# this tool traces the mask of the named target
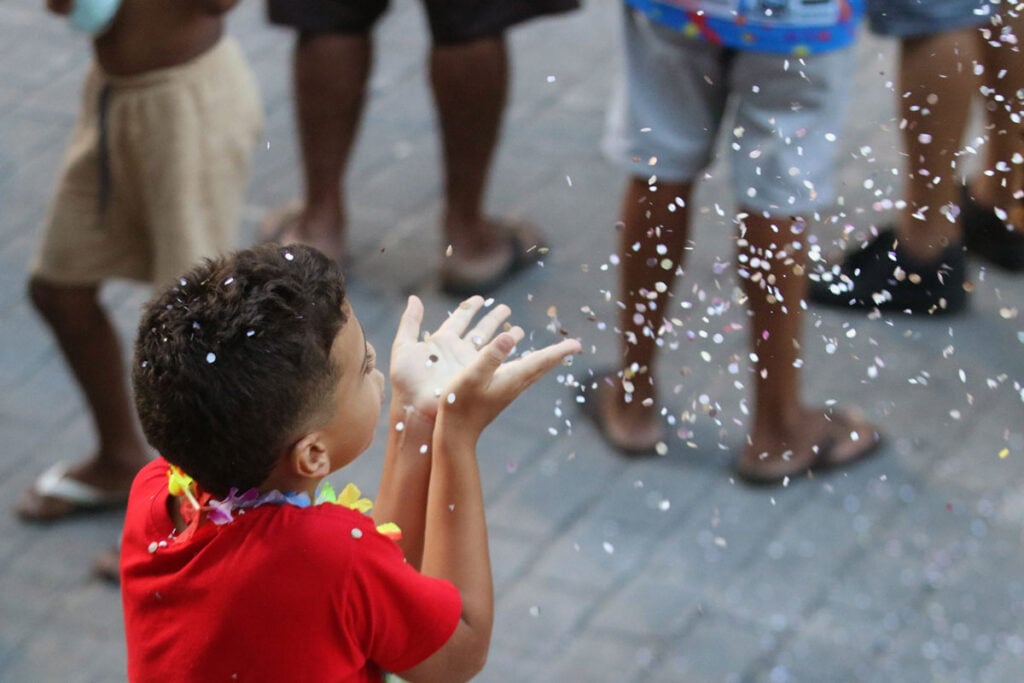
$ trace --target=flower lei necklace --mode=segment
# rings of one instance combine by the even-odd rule
[[[307,493],[282,492],[277,490],[262,493],[255,487],[241,493],[233,486],[225,498],[220,500],[214,499],[211,494],[201,490],[196,482],[178,467],[171,464],[167,472],[169,494],[183,500],[179,510],[186,524],[186,529],[174,537],[174,541],[182,541],[191,537],[201,524],[203,516],[215,525],[221,526],[233,521],[235,512],[270,504],[279,505],[292,505],[301,508],[324,504],[335,504],[367,514],[372,508],[373,501],[361,497],[360,488],[349,482],[339,495],[328,482],[324,481],[318,487],[312,500]],[[402,537],[398,525],[390,522],[376,526],[378,532],[396,541]]]

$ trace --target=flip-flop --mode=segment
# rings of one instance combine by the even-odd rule
[[[59,514],[37,514],[28,510],[26,506],[19,505],[17,512],[19,517],[26,521],[47,522],[78,515],[104,511],[124,507],[128,498],[128,491],[107,491],[71,478],[68,474],[70,468],[67,462],[58,462],[45,471],[36,480],[28,494],[39,498],[59,501],[67,510]]]
[[[458,277],[442,268],[441,275],[440,290],[446,295],[459,298],[467,298],[474,295],[486,295],[497,289],[523,270],[538,262],[547,251],[547,244],[539,234],[535,226],[525,221],[497,220],[493,224],[501,231],[503,239],[507,241],[512,253],[512,257],[501,271],[485,278],[473,280]]]
[[[754,468],[737,464],[734,471],[739,479],[750,485],[767,487],[780,485],[788,479],[792,480],[810,473],[821,473],[848,467],[861,462],[878,452],[882,439],[881,434],[873,426],[869,436],[860,447],[850,455],[840,458],[836,458],[836,452],[843,446],[849,446],[853,440],[840,438],[836,435],[843,429],[848,435],[854,431],[854,420],[848,412],[834,411],[831,418],[835,424],[814,453],[812,459],[805,467],[788,474],[765,474]]]
[[[659,443],[663,443],[662,438],[650,445],[642,446],[623,445],[616,443],[608,432],[605,422],[600,411],[600,402],[602,392],[613,390],[613,383],[618,381],[615,370],[603,369],[595,372],[593,378],[588,382],[580,384],[576,402],[582,415],[593,424],[605,442],[624,455],[638,458],[655,456],[659,455],[657,448]]]

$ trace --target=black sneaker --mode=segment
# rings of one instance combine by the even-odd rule
[[[862,248],[848,253],[841,262],[809,278],[809,299],[816,303],[846,308],[876,309],[924,314],[947,314],[959,312],[965,307],[967,298],[965,289],[966,267],[963,248],[959,245],[948,246],[935,264],[923,264],[915,261],[899,250],[894,231],[888,227]]]
[[[961,186],[961,214],[960,219],[963,226],[965,245],[970,253],[977,255],[1002,268],[1014,272],[1024,271],[1024,232],[1014,231],[998,216],[993,208],[983,207],[976,203],[966,186]]]

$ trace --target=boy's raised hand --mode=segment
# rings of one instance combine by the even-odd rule
[[[411,296],[400,322],[392,349],[391,378],[395,399],[431,418],[435,418],[443,401],[450,411],[472,422],[472,426],[481,430],[521,392],[567,356],[581,350],[576,340],[567,340],[535,351],[514,361],[504,362],[513,348],[524,336],[523,330],[516,325],[494,336],[510,315],[510,309],[503,304],[495,307],[473,324],[484,303],[483,297],[475,296],[466,300],[432,333],[419,340],[424,307],[417,297]]]
[[[424,333],[422,341],[419,337],[424,312],[422,303],[417,296],[410,296],[404,313],[401,318],[392,348],[390,376],[395,399],[431,418],[436,417],[440,398],[448,382],[477,356],[481,347],[488,342],[510,314],[508,306],[500,305],[491,310],[470,330],[470,323],[483,306],[484,300],[478,296],[465,300],[433,333]],[[521,339],[523,333],[520,328],[515,334]]]

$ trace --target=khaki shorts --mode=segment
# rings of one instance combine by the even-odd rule
[[[79,117],[65,156],[43,237],[31,269],[34,277],[62,285],[93,285],[117,277],[163,284],[180,275],[198,260],[233,249],[248,181],[252,151],[262,128],[262,108],[258,88],[237,42],[225,37],[216,46],[186,64],[130,77],[109,77],[94,64],[86,80]]]

